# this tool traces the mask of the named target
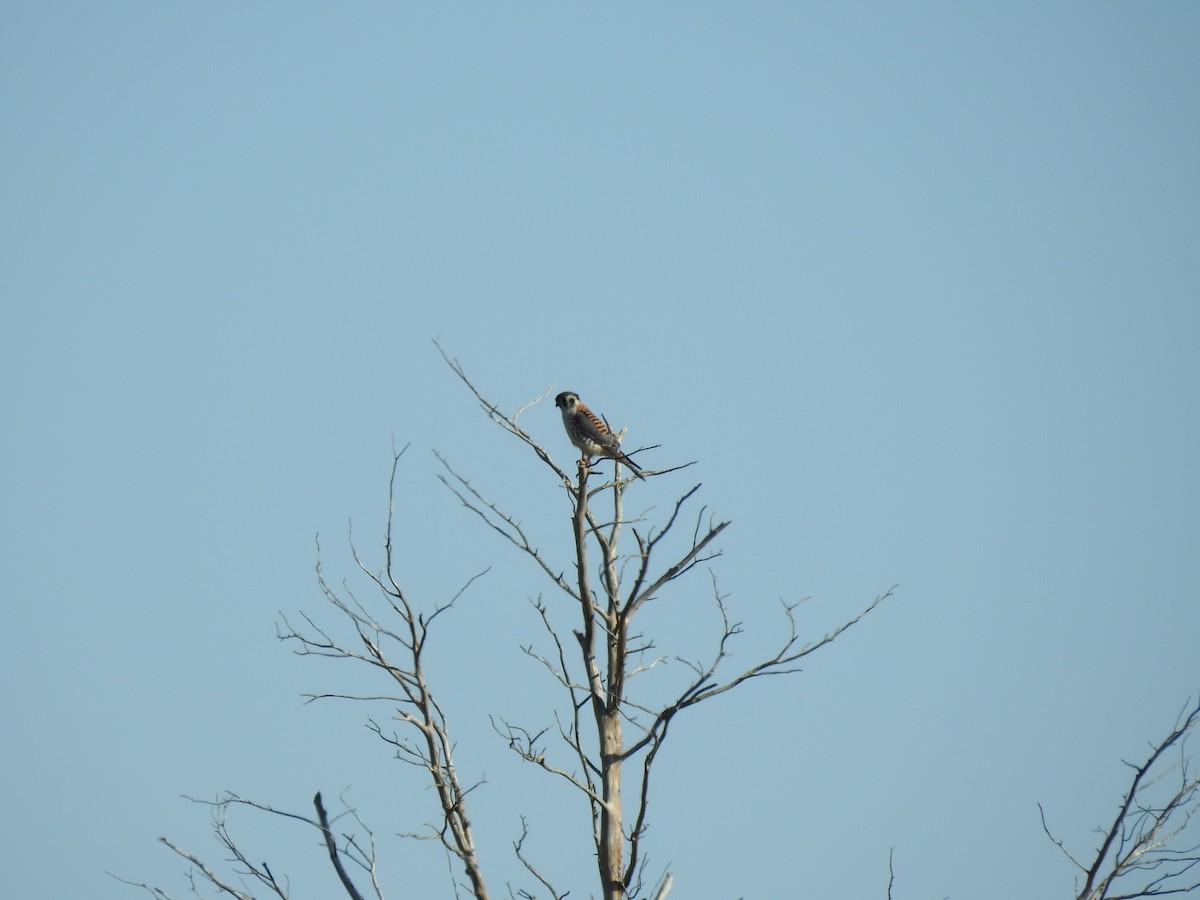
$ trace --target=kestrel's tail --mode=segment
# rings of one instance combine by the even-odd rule
[[[620,455],[615,458],[628,467],[634,474],[639,479],[645,480],[645,476],[641,475],[641,467],[625,454],[620,452]]]

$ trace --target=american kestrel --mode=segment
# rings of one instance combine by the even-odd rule
[[[620,449],[620,442],[599,417],[581,402],[577,394],[568,391],[556,395],[555,405],[560,408],[566,432],[572,444],[581,450],[585,459],[595,456],[604,456],[616,459],[631,469],[638,478],[644,478],[640,472],[640,467]]]

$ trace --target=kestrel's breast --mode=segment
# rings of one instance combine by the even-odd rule
[[[581,434],[579,444],[581,450],[590,455],[605,455],[609,452],[607,447],[592,438]]]

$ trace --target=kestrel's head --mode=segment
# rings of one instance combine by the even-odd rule
[[[577,394],[568,391],[564,391],[557,395],[555,401],[556,406],[563,410],[566,414],[574,414],[579,404],[579,398]]]

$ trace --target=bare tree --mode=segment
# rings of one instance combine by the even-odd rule
[[[1171,733],[1158,744],[1152,744],[1150,756],[1140,765],[1126,762],[1134,774],[1110,826],[1096,830],[1102,835],[1100,846],[1089,863],[1080,862],[1050,831],[1041,804],[1039,808],[1044,832],[1082,872],[1082,885],[1077,879],[1077,900],[1125,900],[1187,893],[1200,889],[1200,832],[1193,820],[1200,811],[1200,779],[1190,768],[1185,744],[1189,733],[1200,721],[1200,698],[1190,711],[1181,712]]]
[[[713,543],[730,524],[695,506],[700,484],[686,489],[657,526],[626,515],[626,492],[631,482],[614,460],[612,477],[600,476],[584,458],[568,473],[519,422],[523,412],[549,395],[550,391],[508,416],[482,395],[458,362],[442,356],[475,397],[490,420],[533,452],[561,485],[570,505],[574,558],[567,567],[543,553],[515,516],[501,509],[439,454],[443,481],[465,506],[530,560],[555,589],[559,600],[534,599],[533,607],[547,638],[546,653],[529,644],[522,650],[543,667],[561,693],[562,705],[537,726],[493,717],[492,725],[515,755],[582,797],[590,813],[600,895],[606,900],[665,899],[674,879],[669,871],[647,883],[644,844],[649,818],[652,777],[675,716],[759,677],[796,673],[801,660],[832,642],[893,593],[889,588],[841,626],[807,641],[801,638],[795,614],[800,601],[780,603],[785,634],[770,656],[727,673],[730,646],[743,631],[711,575],[706,590],[718,624],[708,653],[696,659],[658,650],[655,640],[635,625],[638,614],[668,591],[686,591],[692,572],[720,555]],[[307,699],[341,698],[389,703],[400,726],[394,731],[369,717],[368,726],[402,760],[422,770],[437,799],[438,813],[427,829],[407,836],[435,839],[458,865],[454,888],[480,900],[490,897],[467,804],[479,781],[464,781],[455,766],[450,721],[427,676],[425,655],[431,630],[478,575],[447,601],[423,609],[408,597],[395,564],[393,530],[397,468],[404,450],[394,454],[381,570],[368,567],[350,541],[354,559],[382,602],[362,602],[347,588],[333,589],[318,564],[318,582],[326,599],[351,626],[349,641],[305,614],[297,627],[285,617],[277,635],[300,654],[352,660],[376,670],[391,691],[378,694],[318,694]],[[248,806],[306,824],[319,831],[341,885],[349,898],[362,898],[350,871],[363,872],[375,896],[382,900],[373,841],[349,833],[335,834],[318,792],[314,800],[316,818],[274,809],[231,794],[213,802],[214,828],[238,879],[222,876],[197,857],[164,839],[164,843],[194,866],[190,877],[232,897],[249,898],[255,883],[279,897],[287,897],[286,879],[277,879],[266,863],[254,864],[228,832],[225,817],[232,806]],[[532,880],[529,888],[508,888],[509,896],[562,898],[572,891],[556,886],[526,848],[527,820],[524,815],[513,852]],[[633,686],[670,667],[684,676],[635,693]],[[658,470],[642,469],[648,479],[688,469],[687,463]],[[370,836],[353,808],[347,814]],[[168,895],[143,884],[155,897]]]
[[[829,644],[892,593],[883,593],[849,621],[817,639],[802,644],[795,617],[798,601],[781,605],[788,631],[774,654],[724,678],[719,671],[733,639],[741,632],[713,578],[710,596],[722,622],[707,659],[673,658],[691,673],[669,702],[655,704],[630,694],[632,680],[669,659],[652,655],[656,643],[633,626],[637,614],[671,585],[720,553],[711,544],[730,523],[714,519],[703,506],[687,520],[690,537],[662,562],[658,557],[700,488],[696,485],[681,495],[662,525],[643,530],[625,514],[624,498],[630,478],[621,478],[615,461],[613,478],[593,487],[588,459],[579,460],[573,480],[519,424],[520,412],[508,417],[481,394],[456,360],[446,359],[492,421],[530,447],[561,479],[571,502],[575,560],[574,578],[567,579],[530,540],[516,520],[489,501],[443,459],[448,474],[442,478],[464,505],[534,561],[575,609],[574,642],[566,640],[548,605],[539,598],[535,605],[551,643],[551,654],[541,655],[528,646],[525,652],[539,660],[560,686],[569,715],[555,720],[552,731],[564,749],[565,762],[556,762],[543,741],[552,727],[535,729],[503,721],[496,727],[522,759],[561,779],[585,797],[590,807],[601,895],[608,900],[642,895],[642,841],[646,831],[652,772],[676,715],[760,676],[794,673],[800,660]],[[626,555],[619,548],[627,528],[637,549]],[[623,778],[627,767],[634,767],[633,788],[626,793]],[[690,463],[659,471],[643,470],[648,477],[687,468]],[[533,875],[559,897],[530,864],[525,864]],[[598,512],[592,502],[604,498],[606,512]]]

